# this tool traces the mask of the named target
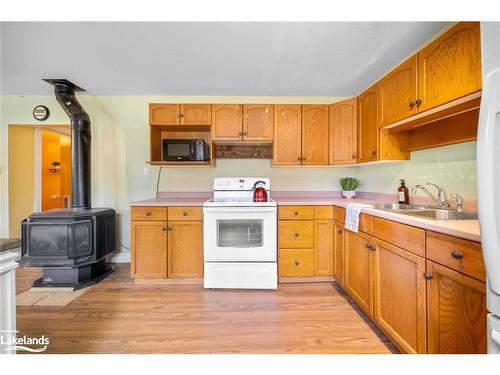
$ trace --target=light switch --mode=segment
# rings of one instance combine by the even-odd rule
[[[149,166],[144,166],[143,171],[144,176],[148,176],[149,174]]]

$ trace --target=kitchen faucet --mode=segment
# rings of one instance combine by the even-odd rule
[[[417,185],[413,186],[412,190],[412,194],[416,194],[418,189],[420,189],[424,191],[440,208],[448,208],[450,207],[447,201],[447,195],[444,189],[436,184],[430,183],[429,182],[424,185],[427,185],[434,186],[437,190],[437,197],[434,197],[428,190],[425,186],[421,185]]]

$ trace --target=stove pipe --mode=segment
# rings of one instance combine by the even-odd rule
[[[75,91],[86,91],[65,79],[43,79],[54,86],[54,92],[58,102],[70,118],[71,124],[72,174],[72,208],[91,208],[91,125],[90,118],[76,98]]]

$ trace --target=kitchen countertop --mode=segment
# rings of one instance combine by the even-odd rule
[[[480,242],[480,229],[478,220],[433,220],[371,208],[363,207],[362,212],[378,217],[425,229],[473,241]],[[373,204],[395,202],[395,195],[388,194],[366,193],[358,193],[358,197],[354,200],[342,199],[339,192],[273,192],[271,196],[277,202],[278,206],[291,205],[332,205],[346,208],[348,203],[358,203]],[[202,192],[198,193],[160,193],[158,198],[149,199],[141,201],[133,202],[130,206],[202,206],[204,202],[212,197],[212,193],[208,192]]]

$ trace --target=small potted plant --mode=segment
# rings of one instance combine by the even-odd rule
[[[344,177],[346,178],[342,178],[339,180],[342,191],[342,197],[347,199],[351,199],[355,198],[356,194],[355,190],[360,186],[360,180],[354,177]]]

